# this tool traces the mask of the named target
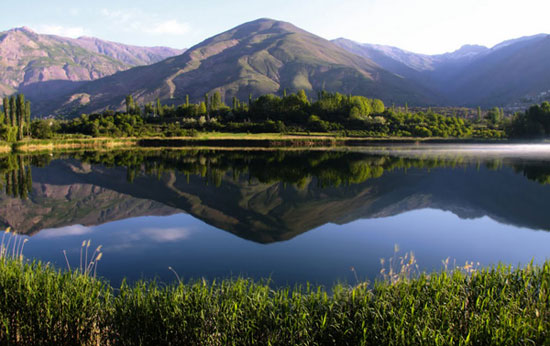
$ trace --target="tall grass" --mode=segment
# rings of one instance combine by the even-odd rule
[[[372,285],[335,286],[330,293],[320,287],[307,287],[272,289],[269,285],[243,279],[210,282],[202,281],[165,285],[152,281],[131,285],[124,283],[117,289],[81,270],[61,271],[40,262],[28,262],[15,258],[3,258],[0,263],[0,344],[89,344],[166,345],[170,344],[197,345],[391,345],[414,344],[437,345],[489,345],[550,344],[550,261],[539,266],[531,264],[519,269],[503,266],[475,270],[468,273],[463,270],[419,275],[395,280],[378,281]]]

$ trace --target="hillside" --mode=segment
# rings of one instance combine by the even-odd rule
[[[539,94],[550,90],[550,35],[537,35],[500,44],[491,49],[489,53],[481,56],[474,60],[462,70],[453,77],[454,83],[450,84],[447,93],[453,96],[454,100],[459,104],[473,105],[477,104],[487,107],[495,105],[506,105],[524,98],[534,97]]]
[[[76,39],[67,39],[68,41],[80,46],[88,51],[100,54],[105,55],[130,66],[136,66],[149,65],[163,60],[169,57],[175,56],[183,53],[186,49],[177,49],[166,47],[142,47],[107,41],[92,37],[80,37]]]
[[[120,71],[126,70],[134,66],[154,63],[182,52],[174,49],[161,47],[148,48],[131,46],[85,37],[73,39],[50,35],[44,35],[36,33],[29,28],[23,27],[0,33],[0,97],[17,92],[23,92],[35,101],[69,92],[80,85],[84,81],[89,81],[108,76]]]
[[[300,29],[288,23],[267,19],[260,19],[237,27],[208,39],[188,50],[183,54],[149,66],[136,68],[87,84],[56,102],[54,111],[79,113],[96,111],[108,107],[121,108],[126,95],[132,94],[139,103],[151,102],[158,97],[166,103],[183,103],[186,94],[190,95],[191,100],[201,100],[205,93],[219,91],[227,102],[235,95],[242,100],[248,99],[249,94],[256,96],[268,93],[282,94],[284,88],[291,92],[304,88],[311,96],[322,90],[349,93],[383,99],[386,103],[399,102],[408,102],[412,104],[425,104],[434,101],[434,96],[423,88],[383,69],[372,61],[348,52],[331,42]]]
[[[347,39],[339,39],[332,41],[346,50],[372,60],[387,70],[410,79],[441,95],[440,103],[447,105],[481,106],[486,107],[511,105],[523,99],[531,99],[550,90],[550,36],[542,34],[505,41],[491,48],[473,45],[465,45],[455,52],[437,55],[424,55],[405,51],[395,47],[358,43]]]

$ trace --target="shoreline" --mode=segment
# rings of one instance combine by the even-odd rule
[[[107,137],[91,138],[58,139],[46,140],[33,139],[12,143],[0,143],[0,153],[19,152],[34,152],[73,149],[152,148],[216,147],[235,148],[327,148],[393,144],[419,144],[423,143],[442,144],[477,144],[500,143],[515,143],[516,141],[501,139],[464,138],[410,137],[344,137],[311,135],[249,134],[214,134],[194,137],[172,137],[168,138],[154,137],[139,138],[135,137],[121,138],[111,138]]]

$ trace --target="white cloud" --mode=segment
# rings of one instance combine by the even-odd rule
[[[41,25],[37,27],[37,32],[45,34],[49,34],[54,35],[75,38],[90,34],[84,28],[79,26],[69,27],[58,25]]]
[[[46,229],[40,232],[38,237],[49,238],[53,238],[71,236],[78,236],[87,234],[93,231],[91,227],[87,227],[80,225],[74,225],[53,229]]]
[[[176,20],[168,20],[168,21],[157,23],[153,27],[144,29],[144,31],[149,33],[156,34],[182,35],[189,32],[189,26],[185,23],[181,23]]]
[[[157,242],[169,242],[187,239],[191,235],[191,231],[185,228],[148,228],[140,231],[141,235],[150,239]]]
[[[116,26],[118,30],[154,35],[182,35],[188,33],[190,29],[189,24],[173,19],[161,19],[158,15],[144,12],[138,9],[128,9],[123,11],[119,10],[104,9],[100,11],[101,15],[109,19],[112,25]]]
[[[102,15],[112,20],[115,20],[122,24],[126,24],[135,17],[136,17],[141,14],[140,13],[139,11],[120,11],[114,10],[102,9],[101,12]]]

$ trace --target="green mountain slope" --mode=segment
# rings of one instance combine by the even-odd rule
[[[290,92],[303,89],[312,95],[321,90],[336,91],[379,98],[387,102],[404,102],[423,104],[432,102],[434,98],[426,89],[383,69],[372,61],[348,52],[329,41],[300,29],[288,23],[267,19],[260,19],[239,26],[209,39],[189,49],[183,54],[150,66],[136,68],[87,84],[55,103],[58,107],[49,111],[66,112],[72,110],[76,112],[93,112],[109,106],[117,108],[122,107],[125,96],[131,93],[139,103],[149,102],[159,97],[165,102],[183,103],[186,93],[194,100],[201,100],[205,93],[219,91],[227,102],[235,95],[241,100],[248,99],[249,94],[255,96],[268,93],[282,93],[284,88]]]

